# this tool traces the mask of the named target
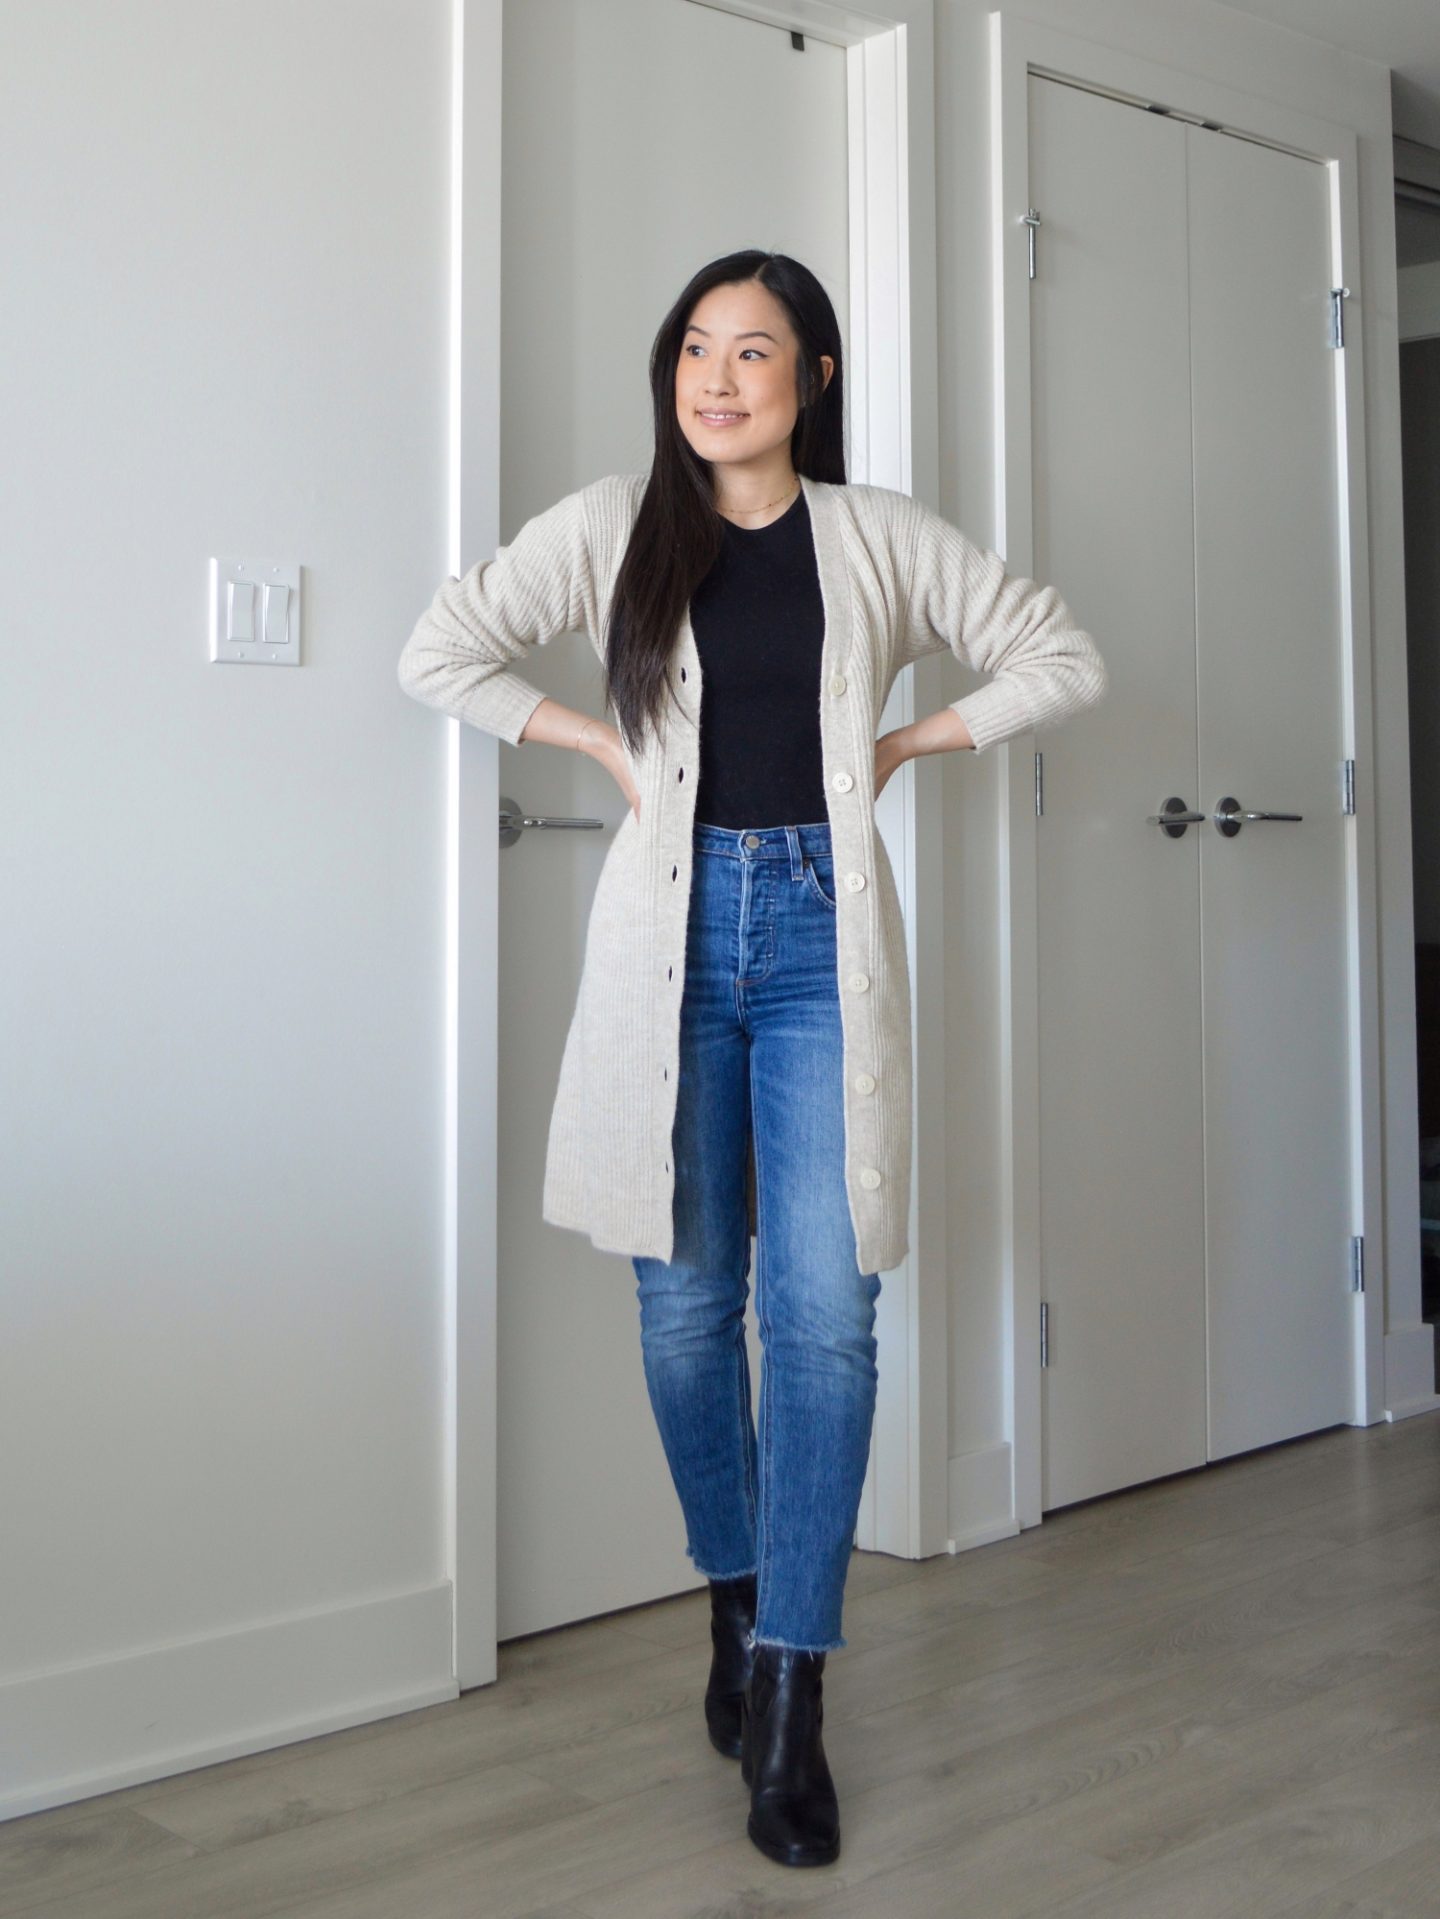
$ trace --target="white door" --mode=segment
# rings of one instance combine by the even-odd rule
[[[603,472],[643,470],[652,444],[646,361],[660,319],[693,271],[711,258],[752,245],[792,252],[821,276],[848,337],[846,52],[808,37],[801,52],[786,31],[678,0],[512,0],[504,13],[503,482],[508,539],[523,518]],[[500,855],[498,1234],[498,1636],[501,1640],[694,1586],[680,1511],[650,1408],[640,1354],[635,1274],[628,1258],[594,1251],[587,1238],[541,1221],[547,1128],[596,879],[625,804],[613,781],[585,757],[543,746],[501,747],[500,790],[530,815],[591,816],[601,829],[529,831]],[[600,665],[584,636],[571,636],[527,660],[524,674],[568,706],[603,713]],[[751,1314],[751,1379],[761,1363]]]
[[[1335,349],[1331,346],[1329,181],[1323,166],[1278,150],[1188,126],[1197,593],[1199,805],[1301,817],[1246,821],[1232,837],[1209,825],[1199,831],[1204,1027],[1210,1456],[1212,1460],[1348,1419],[1355,1301],[1351,1286],[1342,588]]]
[[[1351,1325],[1339,541],[1327,177],[1318,164],[1034,76],[1029,82],[1031,199],[1041,214],[1031,298],[1036,573],[1057,582],[1106,653],[1115,690],[1080,741],[1063,729],[1040,738],[1039,908],[1041,1255],[1048,1330],[1043,1507],[1049,1509],[1346,1419]],[[1229,837],[1210,818],[1226,798],[1244,810],[1301,813],[1301,821],[1250,821]],[[1172,796],[1208,818],[1175,837],[1150,820]]]
[[[1206,1456],[1204,1172],[1197,835],[1174,842],[1143,820],[1169,792],[1195,792],[1195,645],[1184,128],[1072,87],[1030,79],[1030,196],[1041,212],[1031,306],[1036,576],[1055,582],[1099,644],[1112,673],[1112,694],[1088,717],[1083,739],[1064,727],[1043,738],[1043,812],[1037,835],[1042,1298],[1048,1310],[1048,1365],[1043,1372],[1043,1508],[1202,1463]]]

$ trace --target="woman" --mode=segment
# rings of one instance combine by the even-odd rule
[[[400,658],[405,691],[514,744],[541,742],[582,750],[610,770],[630,805],[599,874],[549,1131],[543,1214],[633,1261],[647,1387],[687,1528],[687,1553],[710,1584],[713,1654],[705,1707],[711,1742],[742,1761],[754,1844],[782,1864],[823,1864],[839,1854],[838,1804],[820,1733],[826,1653],[844,1646],[840,1616],[875,1408],[878,1276],[905,1257],[910,1180],[910,1013],[904,924],[873,801],[905,760],[1045,728],[1103,697],[1108,678],[1098,651],[1054,590],[1005,573],[1003,562],[906,494],[845,482],[841,339],[832,305],[815,275],[789,256],[752,250],[717,259],[694,276],[662,323],[650,359],[656,448],[648,475],[607,475],[532,518],[496,555],[440,587]],[[614,725],[569,710],[512,670],[527,648],[583,627],[603,662]],[[993,678],[939,713],[875,739],[881,709],[901,668],[945,647]],[[756,1429],[744,1333],[752,1232],[757,1237],[756,1304],[764,1357]]]

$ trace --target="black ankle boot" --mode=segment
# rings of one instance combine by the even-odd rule
[[[742,1700],[753,1660],[748,1641],[755,1624],[757,1596],[757,1574],[753,1572],[730,1580],[710,1580],[713,1659],[704,1705],[710,1741],[721,1753],[733,1758],[740,1757]]]
[[[822,1744],[824,1652],[811,1653],[759,1643],[754,1649],[752,1671],[742,1710],[742,1778],[751,1786],[751,1807],[747,1830],[754,1844],[770,1858],[790,1866],[826,1865],[839,1855],[840,1839],[837,1794]]]

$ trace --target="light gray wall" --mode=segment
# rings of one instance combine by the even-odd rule
[[[0,604],[0,882],[0,1808],[15,1775],[21,1688],[61,1669],[433,1586],[442,1560],[441,1135],[444,730],[396,691],[395,657],[444,568],[449,16],[448,0],[49,0],[0,4],[0,338]],[[252,551],[307,568],[300,670],[209,663],[207,558]]]

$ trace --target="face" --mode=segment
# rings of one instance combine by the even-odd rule
[[[677,415],[683,432],[700,458],[737,467],[750,462],[773,464],[777,449],[787,455],[798,412],[796,393],[798,342],[782,305],[768,289],[754,281],[714,287],[696,303],[681,345],[675,382]],[[823,377],[828,384],[834,360],[822,355]]]

